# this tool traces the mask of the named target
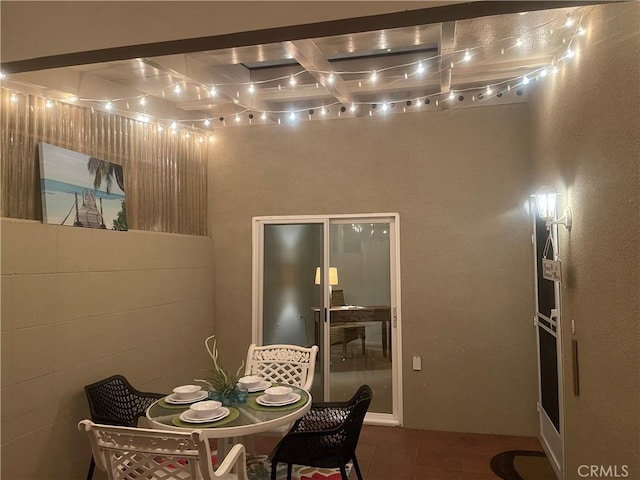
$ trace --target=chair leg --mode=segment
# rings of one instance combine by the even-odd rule
[[[355,454],[352,459],[354,468],[355,468],[356,473],[358,480],[363,480],[359,466],[359,465],[355,456]]]
[[[342,480],[348,480],[348,476],[347,475],[345,465],[340,465],[340,469],[341,475]]]
[[[287,480],[292,480],[292,465],[293,464],[289,463],[287,465]]]
[[[279,462],[272,461],[271,468],[271,480],[276,480],[277,464]]]
[[[89,467],[87,475],[87,480],[92,480],[95,467],[95,462],[93,456],[91,456],[90,464]]]

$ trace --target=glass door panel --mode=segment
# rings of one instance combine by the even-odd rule
[[[262,279],[262,334],[263,344],[293,344],[307,347],[313,345],[321,346],[319,335],[322,307],[324,303],[322,286],[315,283],[316,267],[323,264],[324,248],[324,223],[293,223],[291,224],[264,224]],[[315,398],[323,398],[323,363],[318,355],[312,393]]]
[[[390,244],[391,231],[389,222],[346,223],[342,221],[332,221],[329,228],[330,302],[327,341],[329,348],[327,401],[343,401],[349,399],[360,384],[369,384],[375,392],[369,412],[393,414],[392,343],[392,304]]]

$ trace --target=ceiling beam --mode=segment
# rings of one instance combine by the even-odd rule
[[[290,55],[319,83],[339,101],[345,106],[353,102],[353,98],[344,79],[338,74],[334,72],[334,68],[314,41],[309,39],[285,42],[285,47]],[[329,73],[325,72],[332,72],[332,82],[329,81]]]
[[[440,73],[440,91],[445,95],[449,93],[451,89],[452,73],[453,63],[452,63],[455,40],[456,21],[451,22],[444,22],[441,24],[440,41],[440,54],[438,64],[438,69]],[[448,108],[446,102],[441,102],[440,104],[444,109]]]
[[[439,23],[487,16],[509,14],[521,12],[592,5],[602,3],[611,3],[611,0],[553,1],[475,1],[385,14],[279,27],[252,31],[151,43],[69,53],[2,63],[0,67],[3,73],[7,74],[119,60],[196,52],[268,43],[272,43],[369,31]],[[238,8],[245,8],[239,4]]]

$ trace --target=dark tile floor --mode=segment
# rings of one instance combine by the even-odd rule
[[[490,459],[498,453],[509,450],[532,450],[543,451],[537,438],[525,437],[431,431],[402,428],[371,426],[364,426],[357,449],[357,454],[364,480],[500,480],[490,469]],[[269,453],[277,441],[277,437],[258,437],[256,441],[256,453]],[[355,472],[349,478],[356,479]]]

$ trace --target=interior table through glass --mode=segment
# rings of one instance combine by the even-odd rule
[[[208,423],[187,423],[179,420],[179,415],[189,409],[190,405],[178,405],[168,404],[161,399],[153,403],[145,412],[151,428],[159,429],[185,431],[202,430],[208,438],[217,439],[218,458],[223,458],[234,443],[240,443],[239,437],[276,430],[292,423],[303,415],[310,409],[312,400],[311,395],[303,389],[293,386],[293,393],[300,395],[300,399],[293,404],[284,406],[267,406],[259,405],[255,400],[265,392],[250,393],[246,403],[233,403],[230,407],[230,415],[216,422]]]

